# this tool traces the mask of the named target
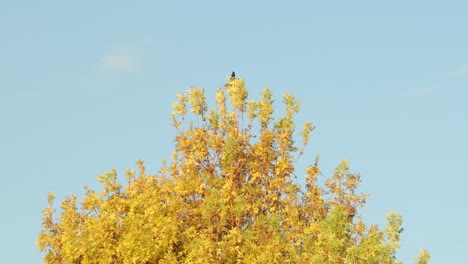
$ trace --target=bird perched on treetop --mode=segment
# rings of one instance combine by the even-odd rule
[[[234,80],[235,78],[235,72],[233,71],[231,75],[230,81]]]

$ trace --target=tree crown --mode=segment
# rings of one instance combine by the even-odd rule
[[[203,89],[192,87],[185,93],[178,93],[171,117],[172,124],[177,130],[172,161],[165,162],[157,175],[147,175],[142,161],[138,161],[138,171],[126,169],[126,186],[118,183],[116,170],[108,171],[97,178],[104,188],[98,192],[85,187],[86,193],[78,208],[76,196],[72,195],[62,202],[60,218],[54,219],[53,194],[49,194],[49,205],[43,212],[43,228],[36,243],[45,255],[45,263],[173,263],[177,262],[200,263],[395,263],[402,229],[402,217],[395,213],[387,214],[388,225],[382,230],[376,225],[365,226],[358,211],[365,203],[367,194],[357,193],[361,180],[360,174],[350,172],[348,161],[343,160],[323,185],[318,182],[320,171],[317,158],[305,171],[305,186],[301,187],[294,179],[296,162],[303,153],[311,137],[314,127],[311,122],[306,122],[299,133],[300,143],[296,145],[294,115],[300,111],[300,102],[290,94],[283,94],[284,114],[279,119],[274,118],[272,91],[264,88],[259,100],[249,100],[244,80],[230,76],[223,88],[216,90],[216,108],[209,108]],[[415,262],[426,264],[430,256],[423,250]]]

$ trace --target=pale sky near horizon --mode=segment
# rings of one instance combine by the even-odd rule
[[[84,185],[100,188],[96,181],[98,175],[115,167],[122,174],[124,168],[136,168],[135,161],[143,158],[150,173],[157,173],[162,157],[171,157],[175,132],[170,125],[170,111],[176,92],[183,92],[192,86],[205,87],[209,99],[233,70],[245,80],[252,98],[256,98],[265,86],[272,89],[279,107],[281,94],[289,92],[302,101],[302,112],[297,116],[298,126],[310,119],[317,128],[299,168],[312,163],[318,153],[324,179],[343,158],[349,159],[353,171],[362,173],[362,192],[372,192],[362,213],[367,224],[376,223],[383,226],[386,212],[393,211],[403,214],[405,228],[398,257],[406,263],[411,263],[421,247],[430,251],[432,263],[463,263],[468,246],[467,173],[463,168],[468,165],[467,147],[468,119],[468,1],[458,1],[186,1],[135,1],[130,4],[123,1],[20,1],[0,2],[0,142],[1,182],[0,203],[3,210],[0,220],[0,250],[3,263],[42,263],[42,257],[34,243],[41,228],[41,211],[46,207],[48,191],[56,192],[58,208],[62,199],[73,193],[82,195]],[[297,170],[300,179],[304,172]]]

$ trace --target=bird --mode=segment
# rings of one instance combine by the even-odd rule
[[[235,73],[233,70],[230,78],[230,82],[231,81],[235,79]]]

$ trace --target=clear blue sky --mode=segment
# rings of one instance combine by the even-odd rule
[[[468,243],[467,176],[468,92],[468,1],[240,1],[135,1],[130,4],[116,1],[3,1],[0,5],[0,161],[2,189],[0,196],[2,215],[0,219],[0,249],[3,263],[41,263],[41,256],[34,242],[41,228],[41,211],[45,208],[48,191],[56,192],[59,201],[71,193],[82,194],[82,185],[98,188],[95,178],[108,169],[136,168],[135,161],[142,158],[151,172],[158,171],[161,159],[172,152],[174,131],[170,125],[171,104],[175,99],[175,93],[187,90],[191,86],[205,87],[209,94],[222,85],[232,70],[245,79],[253,98],[267,85],[278,98],[283,92],[290,92],[302,100],[303,106],[297,122],[312,120],[317,129],[300,167],[313,162],[315,154],[320,154],[324,178],[343,157],[349,160],[353,170],[363,174],[362,190],[373,192],[363,212],[366,222],[383,224],[386,212],[395,211],[404,215],[404,229],[399,257],[408,264],[421,248],[429,249],[433,263],[460,263],[465,260]]]

